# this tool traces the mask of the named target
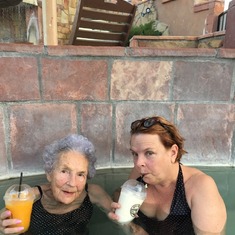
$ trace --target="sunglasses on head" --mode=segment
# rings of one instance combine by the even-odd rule
[[[168,128],[156,117],[149,117],[151,118],[146,118],[132,122],[131,126],[131,130],[135,130],[139,128],[143,128],[147,129],[157,124],[161,125],[165,130],[169,132]]]

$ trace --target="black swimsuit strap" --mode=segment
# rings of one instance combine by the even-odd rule
[[[34,187],[37,187],[40,193],[40,198],[38,199],[41,199],[43,194],[41,187],[42,186],[37,185]]]
[[[86,182],[85,188],[85,190],[88,194],[88,184]]]

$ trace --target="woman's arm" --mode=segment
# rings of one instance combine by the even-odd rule
[[[111,203],[113,202],[111,198],[108,194],[103,188],[98,185],[94,184],[89,184],[88,187],[88,192],[91,202],[95,204],[99,207],[104,211],[107,213],[110,211],[111,211]]]
[[[192,186],[191,206],[191,214],[195,232],[198,235],[221,235],[225,233],[225,228],[227,216],[226,209],[224,202],[213,179],[209,176],[205,174],[198,174],[193,177],[190,184],[194,185]]]
[[[134,168],[133,168],[130,173],[129,178],[130,179],[136,179],[140,177],[141,176],[139,172]]]

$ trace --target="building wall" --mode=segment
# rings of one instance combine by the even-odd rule
[[[155,1],[158,16],[158,20],[165,23],[169,26],[170,35],[175,36],[198,36],[203,34],[208,33],[214,32],[214,22],[219,14],[223,12],[224,0],[211,0],[213,1],[205,0],[196,1],[194,0],[176,0],[174,1],[166,1],[168,2],[160,1]]]
[[[131,122],[146,116],[155,115],[162,115],[177,125],[182,134],[186,138],[185,147],[188,152],[183,158],[183,164],[210,166],[235,166],[235,80],[234,65],[235,49],[183,49],[127,48],[116,47],[108,48],[66,46],[50,47],[14,44],[0,44],[0,137],[0,178],[7,178],[19,175],[22,170],[27,175],[43,173],[41,154],[45,145],[70,133],[81,133],[88,137],[94,143],[97,150],[97,168],[103,168],[132,167],[132,158],[129,152],[129,132]]]

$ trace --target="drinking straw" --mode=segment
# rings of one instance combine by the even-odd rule
[[[23,172],[21,172],[20,177],[19,187],[18,192],[19,190],[18,197],[19,199],[21,191],[22,180],[23,176]]]

